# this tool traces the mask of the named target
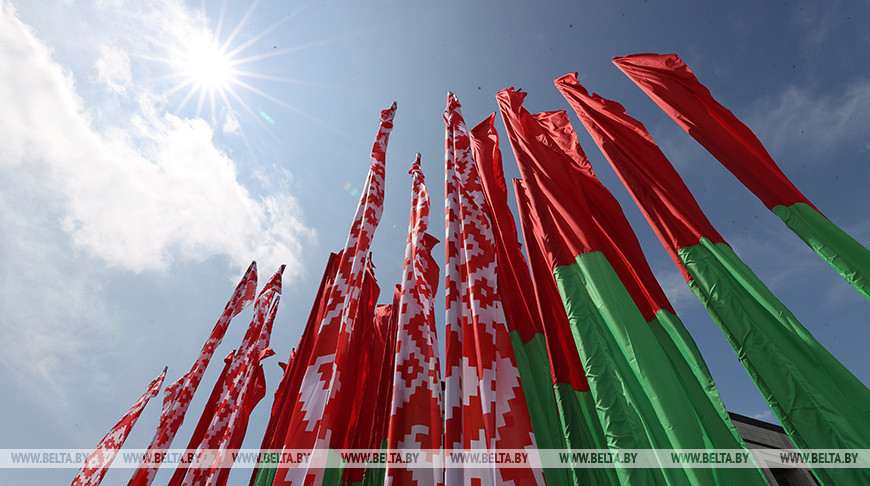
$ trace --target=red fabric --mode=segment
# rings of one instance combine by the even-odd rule
[[[495,241],[479,177],[474,164],[469,135],[456,97],[449,93],[444,115],[446,132],[445,155],[446,252],[445,275],[446,332],[445,413],[445,449],[485,448],[490,449],[523,449],[536,446],[528,410],[498,289]],[[541,470],[521,468],[445,468],[445,485],[484,483],[545,484]]]
[[[412,177],[412,200],[404,259],[401,292],[396,306],[397,330],[394,341],[394,365],[384,380],[393,384],[391,396],[384,410],[389,418],[387,448],[440,449],[443,433],[441,378],[435,317],[435,297],[438,285],[439,269],[432,255],[432,248],[440,241],[427,232],[430,218],[430,200],[418,153],[409,173]],[[434,486],[443,483],[443,470],[436,468],[422,470],[388,465],[385,473],[387,483],[414,486]]]
[[[163,408],[155,434],[148,448],[147,458],[164,457],[153,453],[169,448],[184,419],[186,412],[205,371],[217,347],[221,342],[232,319],[248,306],[253,301],[256,294],[257,278],[257,263],[252,262],[231,297],[190,371],[164,390]],[[147,466],[142,465],[135,471],[127,486],[149,486],[156,475],[159,465]]]
[[[193,447],[199,451],[204,451],[230,448],[231,443],[241,440],[237,434],[245,432],[243,425],[247,422],[252,404],[252,393],[255,397],[262,393],[258,390],[257,375],[261,360],[275,353],[268,346],[271,336],[271,332],[280,299],[284,266],[282,265],[260,292],[254,307],[254,315],[237,352],[233,353],[228,357],[230,361],[221,380],[221,387],[216,403],[211,400],[203,417],[210,415],[207,428],[198,443]],[[186,486],[205,484],[219,484],[218,480],[222,475],[222,464],[218,457],[210,467],[190,468],[185,472],[180,484]],[[178,469],[174,478],[178,476]]]
[[[149,383],[146,390],[128,411],[103,438],[92,453],[87,457],[82,467],[72,482],[72,486],[94,486],[99,485],[115,458],[118,451],[123,445],[145,406],[152,397],[156,396],[164,380],[166,372],[165,367],[161,374]]]
[[[202,441],[208,428],[210,422],[216,411],[220,397],[222,387],[226,380],[228,371],[235,354],[235,350],[225,357],[225,365],[215,384],[193,433],[186,448],[189,451],[196,450],[198,446]],[[188,469],[187,465],[183,463],[179,463],[167,486],[180,486]]]
[[[508,327],[511,331],[517,330],[523,343],[528,342],[538,333],[544,333],[540,321],[534,317],[533,310],[536,306],[534,296],[527,291],[532,285],[527,263],[523,255],[519,242],[514,218],[507,203],[507,190],[504,177],[498,135],[493,124],[495,117],[494,113],[470,131],[471,142],[475,161],[481,181],[481,185],[488,207],[496,245],[498,266],[498,287],[503,305]]]
[[[564,111],[529,114],[521,105],[526,94],[509,89],[499,92],[497,97],[521,174],[544,195],[540,203],[548,206],[553,223],[548,231],[556,231],[542,248],[549,252],[552,267],[574,264],[576,255],[592,251],[599,251],[603,253],[623,283],[647,321],[653,318],[659,308],[674,312],[672,307],[650,269],[639,243],[618,202],[597,178],[577,139],[576,135]]]
[[[603,98],[594,93],[591,97],[577,81],[575,72],[553,81],[571,105],[595,141],[625,185],[685,277],[690,280],[676,253],[681,247],[698,245],[702,236],[715,243],[724,241],[703,213],[698,204],[681,178],[640,122],[628,116],[620,104]]]
[[[395,102],[390,108],[381,112],[379,128],[370,156],[369,171],[329,295],[313,351],[307,363],[300,363],[304,370],[299,392],[293,400],[293,408],[287,433],[282,442],[282,446],[293,449],[309,449],[334,447],[334,438],[343,438],[343,430],[332,426],[342,421],[341,415],[345,412],[337,408],[344,400],[333,401],[342,382],[342,373],[349,374],[348,383],[355,378],[352,369],[344,364],[354,319],[359,315],[358,310],[363,300],[361,295],[371,241],[383,211],[386,150],[396,108]],[[275,478],[274,485],[300,485],[310,480],[321,482],[324,470],[303,466],[298,468],[280,469]]]
[[[388,437],[388,432],[391,402],[393,391],[393,374],[396,358],[396,338],[398,330],[398,322],[400,290],[400,285],[395,286],[392,304],[379,305],[375,314],[375,324],[378,333],[383,336],[385,358],[382,362],[382,366],[378,381],[377,396],[378,404],[372,418],[372,448],[378,448]]]
[[[544,242],[538,238],[546,238],[547,233],[539,227],[547,220],[547,228],[552,224],[545,206],[539,206],[545,213],[539,216],[534,211],[525,181],[514,179],[514,186],[526,249],[529,259],[534,293],[537,297],[537,310],[544,325],[554,384],[569,383],[575,391],[590,391],[589,385],[570,326],[550,265],[546,260],[543,248]]]
[[[329,420],[331,432],[329,447],[336,449],[370,448],[371,431],[370,424],[374,407],[378,376],[384,351],[384,342],[379,340],[375,328],[375,312],[380,291],[374,276],[374,268],[369,259],[364,277],[356,317],[353,321],[342,369],[336,369],[337,376],[344,379],[337,385],[337,390],[330,398],[331,414],[324,414],[324,420]]]
[[[783,173],[751,130],[730,111],[717,102],[706,87],[698,81],[692,72],[677,55],[636,54],[612,59],[615,65],[639,86],[657,104],[685,130],[714,156],[770,209],[778,205],[789,206],[798,202],[811,204]]]
[[[326,300],[335,277],[339,255],[335,253],[330,253],[308,320],[297,347],[291,353],[287,363],[284,367],[284,373],[276,391],[270,418],[260,449],[281,450],[282,442],[287,433],[294,403],[289,401],[298,395],[305,367],[313,351],[313,347],[326,306]],[[254,468],[250,483],[252,485],[260,468]]]

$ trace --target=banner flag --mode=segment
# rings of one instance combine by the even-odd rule
[[[506,184],[504,176],[498,134],[494,126],[495,112],[470,131],[473,154],[487,205],[496,245],[498,267],[497,280],[499,293],[510,333],[536,440],[540,448],[549,449],[565,448],[569,439],[575,441],[587,435],[568,426],[584,414],[566,405],[576,403],[574,384],[588,393],[585,374],[575,348],[571,366],[566,364],[560,339],[565,331],[570,339],[565,343],[573,343],[566,320],[560,321],[542,315],[536,293],[529,290],[537,288],[529,273],[529,268],[519,243],[515,220],[508,205]],[[548,485],[587,483],[594,472],[561,468],[543,470]],[[591,442],[570,446],[578,448],[597,446]],[[557,322],[566,324],[563,329],[558,329]]]
[[[240,446],[245,435],[248,417],[251,410],[265,394],[265,385],[260,361],[275,353],[269,346],[272,327],[279,303],[282,287],[282,274],[285,268],[283,264],[260,292],[254,304],[254,315],[238,348],[225,359],[226,365],[219,380],[220,392],[216,386],[204,411],[187,449],[201,450],[229,449]],[[168,484],[174,486],[225,485],[229,469],[220,467],[221,459],[216,457],[213,467],[190,468],[179,466]]]
[[[232,319],[252,303],[256,294],[257,278],[257,269],[256,262],[252,262],[235,289],[222,314],[212,331],[190,371],[164,389],[163,407],[155,434],[148,448],[151,453],[170,448],[173,440],[184,419],[187,410],[208,365],[216,349],[220,344]],[[143,466],[135,471],[127,486],[150,486],[160,466],[152,465],[148,467]]]
[[[745,447],[727,416],[709,373],[691,369],[704,362],[651,272],[638,242],[616,199],[598,180],[581,147],[564,111],[530,114],[521,107],[526,93],[503,89],[497,96],[525,185],[533,237],[547,253],[584,363],[619,379],[589,378],[604,431],[612,441],[638,441],[639,447],[707,447],[736,448]],[[714,469],[700,473],[667,471],[658,480],[672,485],[687,482],[710,484],[763,483],[762,475],[749,471],[740,473],[747,478],[739,478],[729,472]],[[624,481],[641,481],[635,471],[619,471]],[[628,394],[632,396],[617,400],[612,397]],[[624,416],[622,425],[613,418]],[[679,340],[677,345],[667,327]],[[704,390],[711,385],[712,396]]]
[[[383,377],[393,382],[390,408],[387,412],[389,417],[387,449],[440,449],[442,436],[442,409],[441,378],[434,310],[434,301],[438,283],[439,271],[431,252],[438,239],[428,233],[430,202],[418,153],[409,172],[412,178],[412,198],[400,296],[397,308],[398,322],[395,349],[395,361],[392,376]],[[388,464],[386,474],[388,483],[414,486],[428,486],[443,485],[443,470],[435,469],[419,470]]]
[[[335,409],[339,402],[329,405],[341,382],[342,362],[347,351],[348,338],[359,310],[363,283],[369,263],[368,253],[371,241],[383,210],[385,163],[386,150],[396,109],[395,102],[390,108],[381,112],[379,129],[372,149],[368,174],[346,244],[342,253],[312,354],[307,363],[299,363],[304,372],[298,395],[294,401],[289,426],[282,445],[287,448],[302,449],[329,448],[333,442],[332,435],[343,431],[333,429],[332,419],[342,412]],[[277,475],[273,484],[282,486],[324,483],[325,470],[300,466]],[[328,478],[330,483],[340,480],[340,470],[337,478]]]
[[[677,55],[637,54],[613,59],[614,64],[634,82],[681,127],[712,154],[794,232],[861,294],[870,301],[870,251],[826,218],[788,179],[752,131],[729,110],[715,100],[707,87],[700,83],[690,69]]]
[[[152,397],[156,396],[164,380],[167,369],[165,367],[160,375],[148,384],[145,391],[129,410],[103,438],[92,453],[88,457],[72,482],[72,486],[94,486],[99,485],[115,458],[119,450],[123,445],[145,406]]]
[[[262,450],[281,450],[283,440],[287,433],[294,400],[298,394],[303,376],[304,365],[308,363],[324,312],[327,297],[335,277],[339,255],[335,253],[330,253],[310,314],[298,345],[291,353],[287,363],[284,367],[284,373],[276,391],[270,418],[261,446]],[[251,486],[268,486],[272,484],[278,468],[263,466],[254,469],[250,483]]]
[[[722,330],[789,436],[799,448],[867,448],[870,443],[870,390],[821,345],[738,257],[708,221],[682,180],[640,122],[628,116],[621,105],[596,95],[591,96],[576,80],[576,73],[557,79],[556,83],[621,179],[687,280],[690,287]],[[870,471],[815,468],[814,473],[824,485],[870,483]]]
[[[444,116],[446,127],[445,167],[446,233],[445,295],[446,307],[445,449],[476,448],[490,450],[535,448],[536,444],[502,304],[498,296],[496,249],[479,176],[474,165],[470,141],[457,98],[449,92]],[[534,468],[501,469],[496,468],[447,469],[445,482],[448,486],[480,482],[484,484],[544,484],[542,470]]]

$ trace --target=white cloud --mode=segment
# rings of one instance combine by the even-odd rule
[[[239,133],[240,129],[240,124],[236,116],[232,113],[228,111],[225,116],[225,120],[221,130],[225,133],[232,134]]]
[[[773,413],[769,410],[765,410],[758,413],[752,415],[751,417],[755,419],[770,423],[778,424],[779,422]]]
[[[14,167],[29,164],[45,165],[50,176],[41,182],[50,186],[62,197],[66,206],[62,224],[77,248],[114,266],[135,271],[164,268],[173,261],[198,261],[222,254],[242,268],[252,259],[265,259],[270,266],[287,262],[289,279],[302,267],[299,255],[303,242],[314,235],[303,223],[299,208],[290,194],[253,195],[239,182],[234,162],[212,142],[213,130],[205,121],[184,119],[162,111],[158,97],[138,89],[138,113],[128,114],[129,126],[96,127],[72,76],[52,60],[51,53],[17,17],[5,3],[0,23],[0,88],[0,167]],[[114,88],[128,84],[126,68],[99,74]],[[117,51],[105,51],[102,59],[125,56]],[[154,27],[174,31],[174,26]]]
[[[748,119],[748,124],[757,134],[771,153],[777,152],[802,153],[813,156],[819,156],[836,147],[841,142],[858,139],[864,140],[865,145],[870,144],[870,81],[862,80],[851,84],[841,91],[834,93],[820,95],[812,91],[795,87],[788,88],[775,100],[761,104]]]
[[[109,46],[101,46],[101,57],[96,61],[95,66],[98,72],[98,79],[109,87],[112,91],[123,94],[132,81],[132,75],[130,59],[127,53],[123,49]]]

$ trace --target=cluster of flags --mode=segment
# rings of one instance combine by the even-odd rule
[[[498,92],[497,103],[522,178],[513,181],[525,254],[509,204],[494,113],[469,131],[456,96],[448,92],[445,113],[444,365],[442,378],[434,305],[440,272],[432,251],[439,240],[429,233],[430,203],[418,153],[411,167],[411,209],[402,277],[387,305],[378,305],[379,290],[369,249],[383,210],[386,151],[397,104],[382,111],[366,180],[345,247],[329,257],[303,336],[288,358],[260,447],[264,450],[324,451],[341,462],[339,452],[354,448],[417,451],[575,449],[746,449],[697,347],[656,280],[619,203],[597,177],[564,110],[531,114],[522,107],[526,94],[511,88]],[[643,126],[615,102],[587,92],[574,73],[554,81],[634,199],[691,288],[710,313],[796,446],[808,449],[870,449],[870,391],[809,333],[738,257],[704,215],[687,187]],[[747,126],[717,102],[677,55],[644,54],[615,58],[613,62],[854,287],[870,300],[870,252],[822,215],[785,176]],[[256,264],[250,265],[190,371],[164,390],[163,410],[149,452],[169,449],[206,369],[232,318],[252,303],[255,312],[241,345],[229,355],[186,449],[197,451],[240,448],[250,412],[267,393],[260,361],[274,353],[268,344],[281,292],[281,268],[257,295]],[[341,468],[311,462],[285,468],[263,463],[252,472],[250,485],[266,485],[655,484],[767,484],[759,468],[651,468],[419,467],[391,464],[384,468]],[[72,485],[98,485],[149,398],[157,395],[165,370],[92,453]],[[212,465],[176,468],[171,485],[225,485],[230,470],[217,458]],[[812,473],[824,485],[869,483],[867,470],[817,467]],[[160,464],[143,463],[128,484],[150,486]]]

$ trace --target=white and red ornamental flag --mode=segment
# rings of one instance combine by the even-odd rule
[[[458,99],[449,92],[444,116],[446,125],[445,170],[446,224],[446,295],[445,455],[455,451],[473,449],[494,452],[535,448],[536,444],[497,285],[497,266],[495,242],[478,173],[474,164],[468,131],[462,117]],[[530,468],[446,468],[444,483],[448,486],[466,484],[496,485],[507,484],[544,484],[542,470]]]
[[[438,240],[426,232],[429,222],[430,202],[420,165],[420,153],[410,171],[412,178],[412,203],[398,311],[398,332],[396,343],[392,401],[388,434],[388,449],[441,450],[442,428],[442,402],[440,369],[433,307],[438,281],[438,268],[430,252]],[[431,486],[443,484],[443,470],[439,468],[422,468],[398,467],[388,464],[386,473],[390,484]]]
[[[294,405],[288,432],[283,445],[289,449],[327,449],[333,447],[336,440],[344,441],[344,430],[333,429],[333,425],[348,410],[341,410],[340,390],[346,351],[353,320],[357,317],[370,244],[383,211],[385,166],[385,154],[396,108],[395,102],[390,108],[381,112],[379,130],[371,153],[369,170],[361,197],[330,293],[313,352],[305,368],[304,378]],[[300,467],[279,470],[273,485],[321,484],[323,480],[323,469]],[[352,368],[347,379],[358,380]]]
[[[147,403],[152,397],[156,396],[163,382],[166,372],[166,367],[160,375],[149,384],[143,394],[100,442],[94,450],[85,461],[83,466],[72,482],[72,486],[94,486],[99,485],[116,456],[118,451],[122,446]]]
[[[157,453],[169,448],[183,421],[194,394],[216,349],[220,344],[232,319],[248,306],[253,301],[256,294],[257,278],[257,263],[252,262],[234,291],[224,310],[203,347],[199,356],[189,371],[164,390],[163,407],[156,432],[140,465],[128,483],[128,486],[150,486],[162,461],[163,455]]]
[[[207,429],[197,448],[200,452],[237,448],[241,445],[251,409],[262,396],[262,390],[257,390],[263,383],[257,379],[261,374],[260,360],[275,354],[269,346],[272,326],[277,310],[282,289],[282,274],[285,267],[282,265],[260,292],[255,303],[253,318],[237,351],[232,354],[226,372],[217,403]],[[187,470],[180,484],[184,486],[210,486],[225,484],[228,470],[221,467],[224,457],[215,456],[214,465],[210,467],[192,467]],[[178,469],[170,484],[175,484],[179,478]],[[256,394],[259,398],[252,403],[251,394]]]

